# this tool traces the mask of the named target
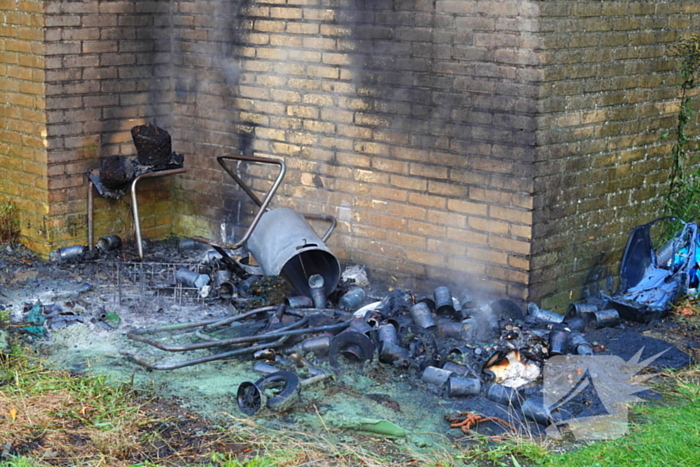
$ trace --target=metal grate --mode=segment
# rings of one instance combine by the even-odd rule
[[[213,285],[212,280],[217,272],[210,266],[198,264],[186,263],[136,262],[100,262],[100,271],[98,279],[98,286],[102,295],[106,300],[123,305],[159,302],[185,304],[201,303],[205,300],[213,298],[216,292],[214,287],[206,288],[188,287],[179,282],[176,278],[176,273],[179,269],[184,268],[190,271],[208,275],[210,279],[209,286]]]

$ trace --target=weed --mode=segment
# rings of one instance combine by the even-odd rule
[[[145,399],[128,384],[113,385],[103,377],[73,375],[67,372],[47,370],[39,361],[19,352],[6,356],[0,367],[9,375],[0,392],[0,441],[12,443],[13,454],[23,454],[0,462],[0,467],[46,467],[50,464],[96,466],[170,467],[174,465],[198,467],[258,467],[312,465],[335,467],[425,466],[444,467],[461,465],[522,467],[535,465],[569,467],[584,465],[631,467],[635,465],[667,465],[690,467],[700,455],[700,429],[696,422],[700,417],[700,367],[663,373],[655,390],[664,395],[663,402],[636,406],[633,410],[634,425],[627,437],[588,446],[573,445],[580,450],[561,454],[552,454],[553,442],[522,434],[494,443],[488,438],[475,435],[471,444],[460,446],[460,452],[446,447],[416,452],[408,446],[369,437],[354,437],[328,429],[315,433],[308,433],[268,429],[249,419],[240,419],[230,415],[227,426],[205,425],[188,416],[184,418],[198,424],[191,427],[181,424],[182,412],[159,411],[160,417],[155,419],[147,407],[155,402]],[[22,449],[33,442],[34,448]]]
[[[0,242],[12,240],[19,234],[19,220],[16,205],[11,201],[0,201]]]
[[[477,465],[482,465],[483,462],[487,462],[491,465],[517,465],[518,459],[522,461],[528,461],[528,466],[532,463],[541,463],[550,456],[547,449],[548,441],[541,439],[533,439],[523,436],[513,436],[498,443],[492,443],[488,438],[475,438],[473,444],[466,448],[461,455],[464,460],[468,460]]]
[[[698,301],[697,297],[685,297],[674,305],[670,311],[671,314],[680,318],[692,318],[700,316],[700,304]]]
[[[692,97],[690,91],[700,86],[700,39],[700,35],[694,34],[688,38],[680,41],[670,48],[670,55],[681,57],[680,75],[682,80],[680,87],[680,102],[676,129],[663,137],[675,136],[675,141],[671,150],[672,162],[669,191],[666,196],[666,209],[668,214],[682,219],[686,221],[694,221],[700,218],[700,169],[688,172],[686,167],[694,167],[697,162],[697,149],[691,146],[691,138],[686,132],[686,128],[693,121],[695,114],[692,104]]]
[[[11,309],[3,309],[5,310],[0,310],[0,329],[9,326],[10,322],[11,314]]]
[[[262,458],[257,455],[253,458],[242,461],[229,454],[213,453],[211,457],[212,461],[216,467],[275,467],[280,464],[276,463],[279,461],[268,458]]]
[[[32,459],[27,458],[23,457],[15,457],[8,461],[0,461],[0,467],[44,467],[48,464],[40,463]]]

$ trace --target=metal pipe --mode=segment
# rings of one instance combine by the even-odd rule
[[[470,368],[464,365],[457,364],[453,362],[446,362],[443,366],[444,370],[450,371],[460,376],[466,376],[473,372]]]
[[[596,311],[591,313],[587,313],[584,315],[588,326],[595,329],[599,329],[605,327],[613,327],[619,325],[620,319],[618,311],[613,308]]]
[[[240,348],[230,351],[184,361],[165,364],[154,364],[130,353],[122,351],[119,352],[130,360],[150,370],[168,370],[177,369],[202,363],[205,363],[252,352],[269,348],[274,348],[282,346],[289,336],[282,336],[275,342]]]
[[[598,310],[598,306],[594,304],[590,303],[585,303],[572,303],[568,306],[566,315],[564,316],[568,319],[575,317],[582,317],[586,313],[594,312]]]
[[[313,300],[307,296],[295,296],[293,297],[286,297],[285,301],[287,305],[290,309],[309,308],[314,306]]]
[[[260,373],[268,374],[273,373],[277,371],[279,371],[279,369],[267,363],[261,362],[260,363],[259,361],[254,363],[253,367],[253,371]]]
[[[218,286],[218,293],[220,298],[227,299],[233,298],[237,291],[236,287],[234,283],[229,281],[221,282]]]
[[[399,345],[399,340],[398,333],[396,327],[392,324],[388,323],[380,326],[377,330],[377,336],[379,341],[385,344]]]
[[[88,177],[88,197],[87,202],[88,234],[88,247],[91,252],[93,249],[93,244],[94,240],[93,233],[94,224],[93,211],[93,183]]]
[[[436,367],[428,366],[423,372],[421,379],[425,382],[430,384],[441,385],[445,384],[454,373],[451,371]]]
[[[521,413],[528,419],[534,421],[541,425],[546,426],[550,424],[552,417],[550,410],[545,405],[542,397],[535,396],[527,399],[521,404]]]
[[[66,260],[79,257],[85,253],[85,247],[81,245],[75,245],[71,246],[60,248],[51,252],[49,256],[50,260],[54,262]]]
[[[289,330],[289,326],[283,330],[272,333],[263,334],[219,341],[204,343],[205,347],[200,344],[196,344],[189,346],[166,346],[158,342],[135,335],[133,331],[127,334],[129,338],[152,345],[162,350],[170,351],[193,350],[222,345],[244,344],[265,339],[277,338],[276,341],[251,346],[247,346],[229,351],[184,361],[167,364],[153,364],[139,357],[127,352],[120,352],[132,361],[151,370],[171,370],[208,362],[257,351],[281,347],[288,338],[305,333],[326,332],[340,331],[349,325],[349,321],[337,324],[305,329],[297,329]],[[151,328],[151,330],[168,328],[170,330],[177,328],[181,329],[190,328],[202,323],[187,323],[182,325],[167,326],[162,328]],[[299,325],[307,321],[307,316],[293,325]],[[222,320],[209,320],[208,325],[220,322]],[[231,344],[223,344],[227,341]]]
[[[260,208],[263,203],[256,195],[235,172],[230,170],[223,162],[223,160],[245,160],[249,162],[260,162],[264,163],[268,161],[267,158],[265,161],[252,159],[264,159],[262,158],[257,158],[253,156],[247,156],[240,154],[236,155],[234,154],[225,154],[225,155],[217,157],[217,161],[222,167],[246,193]]]
[[[462,338],[462,333],[463,323],[459,322],[449,321],[451,322],[441,322],[437,327],[437,331],[439,336],[445,338],[459,339]],[[428,329],[434,329],[435,325],[431,328],[425,328]]]
[[[175,278],[177,282],[186,286],[190,287],[201,288],[209,284],[210,280],[210,275],[202,274],[195,272],[183,267],[178,269],[175,274]]]
[[[317,368],[309,361],[303,356],[296,352],[294,352],[288,355],[289,359],[293,360],[299,368],[305,367],[310,374],[314,376],[325,374],[324,371]]]
[[[260,362],[256,362],[253,367],[253,371],[264,374],[271,374],[280,371],[279,369],[271,365],[264,363]],[[300,381],[299,385],[303,387],[313,384],[326,378],[330,375],[328,373],[320,371],[320,372],[310,377]]]
[[[136,192],[136,188],[139,181],[144,178],[150,178],[166,176],[186,172],[186,168],[183,167],[175,169],[147,172],[136,177],[132,183],[131,188],[132,206],[136,236],[136,241],[140,259],[143,259],[143,249],[141,232],[140,227],[140,221],[138,211],[138,205]]]
[[[145,338],[140,330],[130,331],[127,335],[128,338],[151,345],[162,350],[172,352],[179,352],[203,349],[220,346],[225,346],[253,342],[261,340],[274,339],[288,335],[288,332],[304,324],[308,321],[308,317],[304,317],[290,325],[273,332],[227,339],[182,345],[167,345],[153,339]],[[307,330],[302,330],[300,333],[307,332]]]
[[[568,346],[579,355],[593,355],[593,350],[590,344],[583,335],[576,333],[570,333],[568,337]]]
[[[297,353],[299,352],[304,353],[312,353],[319,357],[322,357],[328,354],[331,340],[329,336],[322,336],[320,337],[310,338],[303,341],[296,345],[290,352]]]
[[[193,324],[195,328],[202,323],[202,330],[206,332],[232,323],[262,313],[266,313],[270,311],[274,311],[276,308],[272,306],[268,306],[252,310],[246,313],[241,314],[222,319],[215,320],[211,320],[207,322],[191,323],[184,323],[187,324]],[[235,307],[231,306],[234,312],[238,312]],[[151,328],[155,330],[159,328]]]
[[[286,166],[283,161],[275,159],[241,155],[226,154],[226,155],[216,157],[218,162],[222,167],[259,207],[251,224],[241,239],[234,244],[213,242],[211,240],[200,237],[193,237],[194,240],[224,249],[235,250],[244,245],[249,239],[253,231],[266,211],[286,172]],[[280,171],[263,201],[261,201],[237,174],[229,169],[224,163],[225,160],[230,160],[263,163],[279,165]]]
[[[355,286],[348,289],[348,291],[339,299],[338,306],[342,309],[352,311],[354,311],[359,308],[362,303],[365,299],[366,295],[365,291],[360,287]]]
[[[327,221],[331,223],[331,225],[326,232],[321,238],[325,243],[337,226],[337,222],[336,218],[330,215],[323,214],[307,213],[300,213],[303,217],[316,220],[320,220]]]
[[[313,300],[315,308],[325,309],[327,304],[324,288],[325,279],[321,274],[312,274],[308,279],[308,285],[311,292],[311,296]]]
[[[218,327],[237,321],[245,319],[264,312],[268,312],[276,310],[276,307],[272,306],[268,306],[249,311],[249,312],[239,315],[222,319],[221,318],[197,322],[181,323],[168,325],[159,327],[147,328],[132,331],[130,331],[139,335],[144,335],[153,334],[161,332],[169,332],[200,327],[204,329]]]
[[[315,383],[323,380],[329,377],[331,375],[328,373],[322,373],[305,379],[300,382],[300,386],[304,387]]]
[[[582,318],[578,317],[569,318],[563,323],[565,327],[574,332],[582,332],[585,330],[586,324]]]
[[[454,301],[453,301],[451,292],[449,288],[445,286],[439,286],[434,291],[434,297],[436,312],[438,314],[447,314],[451,315],[455,314]]]
[[[117,235],[108,235],[110,236],[103,237],[98,240],[97,245],[98,250],[104,253],[121,248],[122,246],[122,242],[121,238]]]
[[[534,303],[530,302],[527,306],[528,315],[539,321],[547,323],[560,324],[565,320],[565,316],[548,310],[544,310],[540,308]]]
[[[379,354],[379,360],[384,363],[392,364],[398,361],[403,361],[407,362],[411,359],[412,355],[410,351],[400,346],[400,345],[389,342],[385,342],[381,344],[381,348]]]
[[[425,329],[432,330],[436,328],[436,324],[432,317],[432,315],[429,306],[424,302],[418,302],[409,309],[410,316],[412,317],[413,322]]]
[[[486,395],[487,399],[500,404],[508,406],[517,407],[519,406],[521,402],[519,393],[516,389],[498,384],[493,384],[488,388]]]
[[[186,345],[167,345],[155,340],[144,337],[144,334],[151,334],[157,332],[177,330],[191,328],[201,326],[201,323],[191,323],[180,325],[174,325],[170,327],[144,329],[131,331],[127,335],[128,338],[151,345],[164,351],[175,352],[203,349],[212,347],[233,345],[277,338],[287,336],[294,336],[301,335],[305,333],[314,333],[340,331],[346,328],[350,322],[345,322],[312,328],[296,329],[308,321],[309,317],[305,316],[298,321],[289,326],[280,329],[274,332],[206,342]],[[217,323],[221,320],[212,320],[205,324],[212,324]]]

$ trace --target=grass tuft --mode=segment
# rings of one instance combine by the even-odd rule
[[[577,467],[583,465],[591,467],[629,467],[641,465],[652,465],[682,467],[696,467],[700,458],[700,424],[700,372],[696,367],[673,374],[666,374],[664,384],[658,388],[664,395],[662,402],[653,402],[634,406],[630,415],[635,422],[630,428],[630,433],[626,436],[609,441],[596,443],[578,450],[559,455],[550,455],[542,465],[554,467]]]
[[[137,391],[129,384],[113,384],[102,376],[79,376],[63,371],[50,370],[29,355],[16,352],[0,359],[0,433],[0,453],[11,445],[11,452],[0,461],[0,467],[47,467],[56,465],[165,467],[176,466],[211,467],[283,467],[322,465],[328,467],[409,467],[416,466],[439,467],[465,466],[550,467],[630,467],[640,465],[696,466],[700,455],[700,367],[665,373],[653,389],[664,395],[662,400],[633,406],[631,418],[634,422],[627,436],[606,442],[562,444],[524,434],[508,436],[501,442],[474,434],[469,443],[439,446],[423,450],[411,449],[410,444],[326,429],[316,433],[274,430],[229,414],[226,426],[216,426],[185,411],[175,403],[159,400]],[[569,452],[554,453],[555,449]]]
[[[0,201],[0,242],[3,242],[15,239],[19,233],[19,222],[17,209],[15,205],[12,201]]]

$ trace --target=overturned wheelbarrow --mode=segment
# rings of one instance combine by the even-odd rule
[[[224,250],[234,250],[245,246],[259,264],[263,274],[273,276],[279,275],[284,277],[298,295],[310,296],[309,277],[319,274],[324,280],[324,292],[326,296],[335,289],[340,279],[340,266],[337,259],[325,244],[337,224],[334,217],[320,214],[301,214],[289,208],[267,209],[286,172],[286,167],[283,161],[273,159],[241,155],[226,155],[217,157],[217,161],[234,180],[258,206],[258,210],[241,240],[235,244],[220,243],[200,237],[193,237],[198,241],[212,246],[225,258],[232,262]],[[279,166],[280,171],[264,200],[260,200],[255,194],[236,173],[228,168],[224,161],[245,161]],[[327,220],[331,225],[322,237],[317,234],[306,219]]]

